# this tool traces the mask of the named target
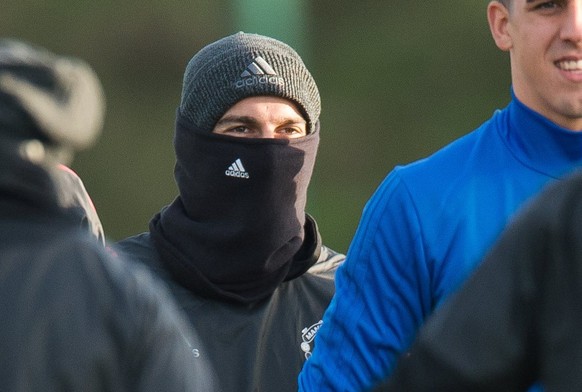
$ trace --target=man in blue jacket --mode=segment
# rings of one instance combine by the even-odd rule
[[[344,264],[336,274],[336,294],[325,315],[315,343],[316,348],[299,377],[300,389],[304,391],[366,390],[391,373],[399,356],[407,350],[417,331],[434,309],[470,275],[518,208],[547,185],[582,165],[582,4],[580,0],[553,2],[525,0],[490,1],[487,10],[488,21],[495,42],[501,50],[509,52],[512,72],[512,99],[509,105],[475,130],[425,159],[393,169],[367,204]]]

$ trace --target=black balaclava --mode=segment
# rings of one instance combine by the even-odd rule
[[[177,116],[174,143],[177,161],[174,175],[181,195],[152,219],[150,229],[154,243],[162,261],[181,285],[202,296],[240,303],[250,303],[268,297],[281,282],[301,275],[318,259],[321,244],[315,223],[305,212],[307,190],[313,169],[319,141],[319,95],[315,83],[296,52],[280,41],[253,34],[238,33],[218,41],[201,50],[189,63],[185,73],[182,100]],[[295,139],[252,139],[213,134],[212,130],[217,120],[238,101],[251,96],[275,96],[287,99],[298,106],[308,125],[308,135]],[[208,99],[204,98],[207,91],[214,91]]]

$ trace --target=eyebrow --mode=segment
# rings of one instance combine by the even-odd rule
[[[253,117],[247,116],[232,115],[231,115],[221,118],[216,124],[217,126],[220,125],[237,123],[241,123],[247,125],[256,126],[260,123]]]
[[[235,124],[239,123],[244,125],[257,126],[259,125],[259,121],[253,117],[249,116],[237,115],[228,115],[219,120],[215,125]],[[290,125],[295,124],[306,124],[306,121],[301,117],[297,117],[296,119],[292,118],[286,119],[282,119],[278,122],[278,126]]]

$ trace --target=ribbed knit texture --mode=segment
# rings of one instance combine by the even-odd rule
[[[288,45],[275,39],[255,34],[240,32],[219,40],[201,49],[190,61],[185,70],[180,108],[181,116],[191,122],[196,128],[211,131],[216,123],[229,108],[239,101],[247,97],[268,95],[289,99],[295,102],[307,121],[308,131],[311,132],[320,115],[321,107],[319,92],[315,82],[299,55]],[[257,57],[264,59],[276,74],[261,73],[265,71],[265,66],[255,74],[251,71],[245,73],[253,62],[257,63]]]

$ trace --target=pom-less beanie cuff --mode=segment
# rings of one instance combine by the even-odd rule
[[[294,101],[306,119],[309,132],[313,130],[319,118],[321,107],[319,92],[314,80],[297,52],[283,42],[261,35],[240,32],[219,40],[201,49],[190,61],[185,69],[181,101],[179,111],[181,116],[189,121],[199,129],[211,131],[224,113],[240,100],[254,96],[276,96]]]

